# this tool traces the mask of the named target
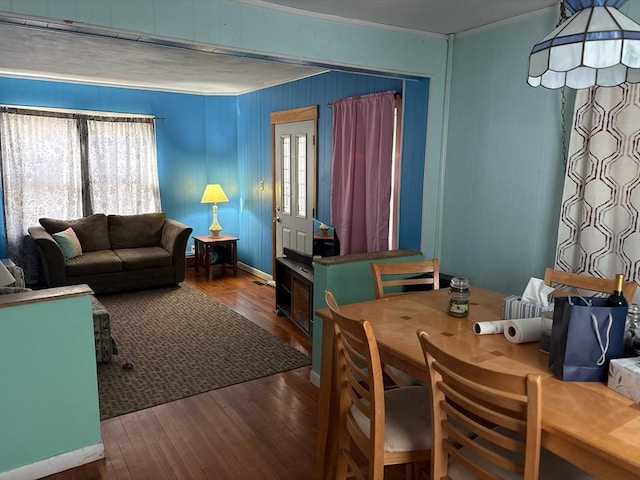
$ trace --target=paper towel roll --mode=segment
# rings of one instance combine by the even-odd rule
[[[542,320],[541,317],[535,317],[531,318],[513,319],[507,321],[504,327],[504,334],[508,341],[515,343],[524,343],[538,341],[540,337]]]
[[[504,333],[504,326],[509,320],[499,320],[497,321],[492,321],[476,322],[473,327],[474,332],[480,335]]]

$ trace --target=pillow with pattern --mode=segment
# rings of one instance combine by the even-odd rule
[[[65,230],[51,235],[61,248],[65,259],[66,260],[73,258],[82,254],[82,250],[81,245],[74,230],[70,227]]]

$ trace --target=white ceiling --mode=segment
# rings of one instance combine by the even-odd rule
[[[0,75],[35,78],[211,95],[220,94],[238,94],[256,90],[317,74],[327,69],[238,56],[199,45],[168,42],[162,39],[139,38],[130,34],[120,38],[105,30],[95,30],[88,34],[61,24],[25,21],[7,16],[0,17]],[[440,34],[458,33],[558,4],[557,0],[274,0],[236,0],[244,3],[341,21],[370,23]]]
[[[559,4],[559,0],[266,0],[236,0],[244,3],[271,8],[284,7],[288,9],[296,9],[298,13],[314,13],[354,20],[439,34],[461,33],[476,28]]]

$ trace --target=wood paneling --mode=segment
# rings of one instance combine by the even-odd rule
[[[271,170],[271,116],[273,112],[318,105],[317,116],[317,208],[316,217],[330,224],[331,147],[332,143],[332,111],[327,104],[337,99],[388,90],[403,90],[403,81],[398,79],[331,71],[324,74],[238,96],[238,111],[243,113],[238,117],[238,179],[243,197],[243,207],[240,213],[238,232],[231,232],[241,238],[239,249],[241,261],[267,273],[272,273],[272,245],[264,240],[272,237],[272,202],[273,176]],[[419,125],[411,133],[404,146],[403,161],[403,175],[406,168],[418,181],[409,181],[401,187],[403,198],[407,198],[401,216],[408,225],[420,225],[422,213],[422,183],[425,159],[424,154],[426,131],[426,99],[429,81],[409,82],[416,85],[406,93],[405,100],[413,105],[408,110],[409,116],[403,120],[408,125]],[[406,244],[420,247],[420,229],[404,229],[412,236],[402,239]],[[259,189],[260,181],[264,181],[264,190]]]
[[[545,267],[553,265],[564,173],[561,151],[561,91],[530,87],[526,82],[529,53],[535,39],[542,38],[554,28],[558,15],[557,11],[549,10],[543,13],[526,17],[485,30],[479,30],[456,39],[453,57],[449,127],[442,216],[442,250],[439,256],[443,272],[469,277],[473,284],[511,294],[518,294],[523,291],[530,277],[542,277]],[[571,89],[567,89],[567,113],[570,120],[572,114]]]

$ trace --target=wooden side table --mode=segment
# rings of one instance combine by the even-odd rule
[[[217,237],[213,237],[209,235],[194,236],[195,248],[195,268],[198,273],[200,266],[204,267],[207,279],[210,279],[210,268],[211,264],[209,260],[211,248],[215,245],[219,245],[227,247],[231,256],[231,260],[220,265],[231,265],[233,269],[233,274],[237,276],[237,244],[238,238],[230,235],[222,234]]]

